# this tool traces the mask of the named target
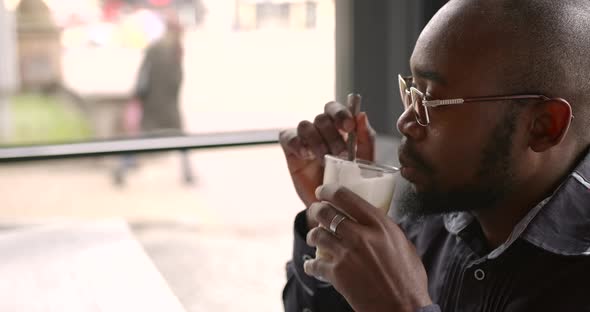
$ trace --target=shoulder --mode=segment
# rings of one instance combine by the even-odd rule
[[[510,266],[503,266],[505,273],[513,276],[512,280],[517,286],[513,294],[516,299],[512,301],[510,311],[590,311],[590,303],[588,303],[588,294],[590,290],[588,283],[590,279],[590,256],[585,255],[573,256],[559,255],[541,249],[520,239],[511,251],[507,253],[508,259],[503,263],[510,263]]]

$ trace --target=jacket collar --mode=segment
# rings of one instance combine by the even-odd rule
[[[506,242],[488,254],[487,258],[492,259],[498,257],[518,239],[523,239],[536,246],[552,253],[571,256],[580,255],[590,255],[590,151],[585,157],[551,196],[545,199],[532,209],[516,226]],[[444,216],[445,227],[450,233],[457,234],[466,228],[475,218],[468,212],[451,213]]]

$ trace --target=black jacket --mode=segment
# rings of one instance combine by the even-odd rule
[[[455,213],[443,216],[428,217],[420,222],[404,219],[399,222],[410,241],[414,243],[427,271],[429,283],[429,293],[435,305],[424,308],[419,311],[504,311],[508,312],[525,311],[590,311],[590,153],[550,197],[545,199],[534,208],[519,222],[506,242],[494,250],[488,250],[479,223],[468,213]],[[303,212],[296,217],[293,258],[287,265],[288,281],[283,292],[285,312],[307,311],[322,312],[352,311],[346,300],[331,287],[305,274],[303,270],[303,263],[306,258],[315,255],[315,250],[305,244],[306,219]]]

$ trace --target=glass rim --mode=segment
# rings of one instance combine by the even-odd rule
[[[361,159],[356,158],[354,162],[362,169],[365,169],[385,173],[396,173],[400,170],[397,167],[388,165],[379,164]],[[341,162],[352,162],[347,159],[348,158],[332,155],[326,154],[325,157],[326,159],[330,159]]]

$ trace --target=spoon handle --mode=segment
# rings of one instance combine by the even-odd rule
[[[347,99],[348,103],[347,103],[350,110],[354,119],[358,115],[360,111],[361,101],[361,95],[352,93],[349,94]],[[354,161],[356,157],[356,145],[357,137],[356,128],[348,134],[347,144],[348,152],[348,161]]]

